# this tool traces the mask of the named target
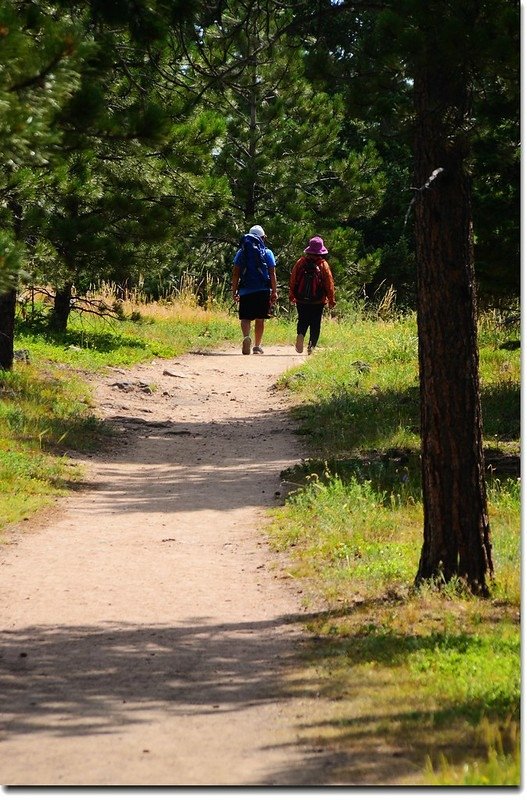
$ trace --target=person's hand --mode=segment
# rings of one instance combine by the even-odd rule
[[[278,296],[277,292],[271,292],[271,296],[270,297],[271,303],[276,303]]]
[[[240,298],[238,293],[237,290],[233,290],[232,294],[233,300],[238,303]]]
[[[329,308],[332,309],[336,306],[336,302],[334,301],[329,303]]]

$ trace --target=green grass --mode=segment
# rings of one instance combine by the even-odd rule
[[[308,481],[306,487],[292,495],[286,506],[276,511],[273,529],[273,540],[278,547],[299,546],[302,553],[301,573],[309,578],[312,586],[318,586],[327,598],[343,597],[353,585],[353,595],[362,597],[386,591],[397,583],[410,584],[413,578],[415,551],[418,546],[422,523],[421,509],[417,504],[401,502],[400,496],[388,495],[369,480],[363,480],[353,475],[345,482],[339,477]]]
[[[486,757],[465,762],[455,767],[444,757],[440,759],[438,765],[434,768],[432,761],[428,759],[425,774],[425,780],[428,785],[445,786],[459,785],[472,786],[519,786],[521,778],[521,763],[520,742],[516,727],[510,725],[508,741],[504,748],[502,735],[498,729],[489,729],[489,736],[490,742],[487,747]]]
[[[0,373],[0,528],[24,518],[48,504],[55,496],[65,493],[80,476],[80,470],[71,464],[67,450],[88,451],[94,449],[107,434],[101,422],[94,415],[87,387],[74,375],[67,375],[52,365],[37,370],[34,366],[16,366],[13,371]]]
[[[140,306],[140,311],[135,311],[136,321],[103,319],[84,313],[71,312],[67,332],[54,332],[46,329],[41,313],[36,313],[34,317],[19,321],[17,327],[16,348],[28,350],[33,361],[47,360],[74,367],[90,370],[99,370],[109,366],[127,366],[157,358],[172,358],[193,350],[205,350],[220,346],[225,343],[241,340],[240,324],[234,309],[208,311],[194,305],[183,306],[176,302],[170,302]],[[265,341],[269,343],[285,343],[294,340],[289,322],[285,319],[272,319],[266,322]]]
[[[519,626],[520,582],[520,485],[518,480],[520,359],[518,351],[499,348],[506,336],[489,326],[482,325],[480,348],[485,450],[494,470],[489,471],[488,490],[495,573],[490,601],[472,597],[460,586],[413,588],[422,542],[423,517],[419,468],[419,391],[417,369],[417,334],[413,316],[390,320],[356,320],[353,325],[326,324],[327,347],[283,377],[280,384],[295,393],[299,432],[306,437],[314,457],[283,473],[284,485],[292,491],[285,504],[272,515],[271,538],[277,550],[287,553],[291,573],[302,582],[306,608],[324,606],[326,611],[313,614],[310,625],[315,640],[308,654],[305,680],[313,684],[313,691],[336,703],[333,723],[314,733],[343,749],[374,736],[395,746],[405,741],[422,783],[513,784],[520,772],[516,736],[519,712],[520,642]],[[483,733],[494,729],[501,748],[488,744]]]
[[[294,391],[301,401],[296,411],[303,432],[310,435],[310,441],[322,456],[346,455],[357,449],[382,450],[405,447],[415,450],[419,449],[419,384],[417,358],[417,330],[414,316],[408,316],[388,322],[376,320],[363,320],[352,325],[344,325],[328,321],[324,329],[328,346],[305,365],[291,370],[281,381],[281,385]],[[519,411],[520,360],[518,351],[501,350],[496,340],[487,334],[480,344],[481,384],[485,447],[517,450],[520,418]],[[324,420],[331,420],[331,425],[324,424]]]
[[[237,321],[230,317],[215,319],[205,314],[202,320],[196,313],[196,318],[181,321],[177,317],[170,319],[143,318],[137,322],[102,321],[96,318],[88,318],[73,314],[67,331],[63,333],[47,332],[40,327],[34,328],[30,325],[20,325],[18,329],[16,347],[28,350],[33,361],[45,359],[80,368],[96,370],[110,366],[127,366],[156,358],[168,358],[177,356],[192,349],[210,348],[234,337],[239,329]]]

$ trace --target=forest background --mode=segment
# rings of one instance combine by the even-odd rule
[[[339,313],[345,313],[346,299],[393,286],[399,307],[416,307],[415,246],[410,218],[418,187],[413,187],[412,147],[416,135],[412,78],[425,30],[456,66],[461,49],[470,44],[470,116],[464,120],[464,142],[471,175],[476,271],[481,305],[509,306],[519,297],[519,8],[516,2],[450,3],[383,2],[374,8],[364,2],[277,3],[270,0],[210,3],[177,0],[86,2],[14,2],[0,2],[0,79],[2,178],[0,216],[0,275],[4,285],[39,286],[49,291],[54,305],[49,324],[64,330],[74,301],[104,280],[115,284],[121,296],[138,287],[152,300],[167,295],[189,278],[200,287],[201,302],[224,292],[238,238],[255,221],[263,224],[278,259],[278,283],[285,284],[291,267],[311,235],[321,232],[328,240],[339,296]],[[0,301],[0,330],[8,333],[13,294]],[[477,25],[467,37],[467,25],[476,19]]]

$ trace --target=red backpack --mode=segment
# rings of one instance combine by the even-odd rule
[[[319,302],[323,300],[325,293],[321,265],[323,261],[315,260],[304,257],[299,265],[298,265],[293,293],[297,302]]]

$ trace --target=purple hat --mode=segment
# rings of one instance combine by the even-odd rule
[[[305,254],[322,255],[326,254],[329,252],[325,246],[322,237],[316,236],[309,240],[308,247],[304,251]]]

